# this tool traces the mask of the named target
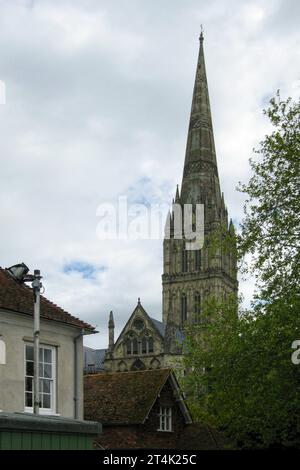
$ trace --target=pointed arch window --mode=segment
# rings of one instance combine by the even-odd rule
[[[132,338],[134,339],[128,339],[126,343],[126,349],[127,355],[134,355],[138,354],[138,342],[137,338]]]
[[[144,338],[138,340],[137,338],[131,338],[126,341],[126,351],[127,355],[148,354],[153,353],[154,349],[154,342],[152,337],[142,337]]]
[[[132,342],[131,340],[127,340],[126,345],[126,349],[127,355],[131,355],[132,353],[132,348],[131,346]]]
[[[151,337],[144,337],[141,342],[142,348],[141,353],[144,354],[148,354],[153,353],[154,349],[154,345],[153,338]]]
[[[184,273],[188,271],[188,254],[187,250],[183,249],[181,255],[181,271]]]
[[[201,250],[195,250],[195,271],[200,271],[201,267]]]
[[[147,354],[147,339],[144,337],[142,340],[142,354]]]
[[[132,353],[134,354],[138,354],[138,342],[137,338],[134,338],[132,341]]]
[[[187,298],[186,294],[182,294],[181,299],[181,317],[182,325],[186,322],[187,318]]]
[[[145,370],[146,368],[144,363],[139,359],[137,359],[133,364],[131,368],[131,370]]]
[[[199,292],[196,292],[194,296],[194,309],[196,317],[197,319],[200,315],[201,311],[201,294],[200,296]]]
[[[153,339],[151,336],[148,340],[148,351],[149,353],[153,353],[154,349],[154,344]]]

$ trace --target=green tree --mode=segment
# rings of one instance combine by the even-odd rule
[[[293,364],[291,358],[293,341],[300,338],[300,281],[299,277],[300,219],[299,215],[300,203],[300,102],[281,101],[279,93],[270,102],[270,108],[264,111],[274,128],[272,133],[266,137],[250,162],[252,176],[248,184],[239,187],[247,196],[241,233],[237,238],[239,259],[251,254],[251,262],[243,265],[245,271],[256,276],[258,293],[250,311],[242,310],[240,301],[233,297],[220,303],[213,299],[209,299],[203,309],[200,323],[187,328],[186,333],[184,366],[190,371],[184,382],[195,418],[224,429],[233,440],[241,446],[249,448],[300,447],[300,366]],[[224,243],[224,237],[216,237],[216,243]]]
[[[299,327],[299,298],[297,297],[289,303],[278,301],[271,304],[257,305],[254,311],[240,311],[237,316],[236,302],[234,298],[222,304],[211,298],[207,303],[202,314],[202,322],[189,328],[185,345],[185,366],[190,372],[185,379],[184,383],[191,409],[195,419],[218,427],[224,430],[232,440],[240,446],[248,448],[300,447],[300,367],[293,364],[291,360],[292,351],[291,344]]]
[[[299,291],[300,281],[300,137],[300,101],[292,102],[290,98],[285,101],[281,100],[279,93],[270,102],[270,107],[263,112],[269,119],[274,131],[262,141],[258,149],[254,151],[254,157],[250,161],[252,176],[248,184],[240,185],[239,190],[247,195],[245,207],[245,217],[242,224],[242,233],[239,239],[240,256],[251,253],[251,262],[246,269],[256,276],[260,290],[260,296],[268,300]]]

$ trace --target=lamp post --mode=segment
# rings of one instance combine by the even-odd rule
[[[34,295],[34,324],[33,328],[34,348],[34,367],[33,390],[33,410],[34,414],[39,414],[40,401],[39,396],[39,345],[40,323],[40,293],[42,286],[41,279],[40,270],[34,270],[34,274],[29,274],[29,268],[23,263],[12,266],[6,270],[15,278],[16,282],[17,281],[22,284],[22,283],[31,282],[32,287]]]

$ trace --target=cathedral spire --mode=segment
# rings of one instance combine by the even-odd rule
[[[174,346],[174,335],[182,329],[185,321],[191,322],[194,317],[195,309],[210,296],[221,298],[228,294],[237,292],[236,259],[234,252],[234,244],[225,252],[222,248],[221,227],[226,227],[233,235],[234,228],[232,223],[227,228],[228,216],[224,198],[221,193],[217,165],[207,79],[204,56],[204,40],[203,31],[201,29],[199,53],[193,95],[188,134],[182,185],[176,191],[175,202],[179,202],[183,216],[180,224],[175,224],[176,216],[175,211],[167,217],[171,227],[169,231],[170,236],[164,239],[163,305],[163,320],[166,325],[165,342],[166,350],[170,352]],[[193,229],[204,225],[204,244],[200,248],[190,250],[182,232],[182,225],[185,232],[185,223],[191,221],[183,219],[187,205],[191,205],[193,210],[191,220]],[[201,215],[204,215],[204,220],[197,220],[197,204],[202,204]],[[220,247],[212,248],[210,240],[220,240]]]
[[[204,41],[203,30],[201,30],[200,39],[200,44],[193,95],[188,134],[183,177],[182,184],[181,198],[182,202],[195,203],[200,201],[200,197],[199,192],[203,193],[203,187],[207,185],[207,178],[212,173],[218,178],[217,164],[210,104],[204,54]],[[197,195],[194,190],[191,198],[191,184],[190,177],[194,178],[199,175]],[[202,177],[206,172],[206,178]],[[219,192],[219,188],[215,190]]]

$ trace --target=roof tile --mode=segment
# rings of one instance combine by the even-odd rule
[[[156,370],[151,370],[124,372],[91,374],[84,377],[84,415],[85,419],[91,418],[104,424],[115,425],[124,425],[139,424],[143,423],[154,403],[160,391],[166,382],[171,373],[171,369],[160,369]]]
[[[0,267],[0,308],[3,309],[25,314],[33,316],[33,293],[32,289],[24,284],[22,284],[17,281],[4,269]],[[41,317],[45,319],[65,323],[73,326],[91,331],[95,331],[95,328],[89,324],[73,316],[43,296],[41,296]]]

